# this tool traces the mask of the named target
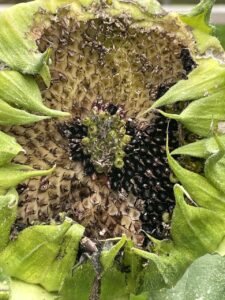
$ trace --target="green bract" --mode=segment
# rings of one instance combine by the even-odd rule
[[[212,269],[223,279],[224,273],[221,267],[225,265],[223,257],[208,255],[217,252],[224,254],[225,222],[225,136],[223,130],[225,119],[225,53],[216,35],[224,46],[223,29],[209,25],[210,15],[214,0],[203,0],[187,15],[165,12],[156,0],[113,1],[83,0],[38,0],[18,5],[0,13],[0,120],[1,130],[10,125],[25,125],[37,122],[52,122],[51,117],[69,117],[70,113],[51,109],[45,106],[42,92],[47,91],[53,82],[50,71],[53,60],[51,48],[41,53],[37,45],[39,39],[52,21],[57,21],[57,15],[68,11],[71,18],[81,21],[97,20],[99,16],[107,16],[110,21],[124,17],[136,28],[149,30],[176,26],[177,35],[186,45],[197,66],[188,74],[179,74],[181,79],[168,81],[168,85],[172,86],[166,93],[147,108],[139,107],[140,114],[136,116],[144,123],[147,119],[141,119],[156,110],[166,117],[176,120],[184,125],[189,131],[198,135],[199,140],[182,146],[170,153],[169,147],[170,139],[166,145],[168,163],[180,184],[174,186],[176,205],[171,223],[171,239],[160,241],[148,235],[152,243],[151,249],[142,249],[124,235],[114,239],[98,241],[98,248],[78,259],[78,251],[81,239],[85,233],[85,228],[68,217],[56,222],[50,220],[48,225],[40,224],[28,227],[11,240],[11,231],[15,222],[20,199],[16,190],[18,185],[31,178],[41,176],[44,180],[52,173],[57,172],[57,166],[37,170],[31,166],[18,164],[15,158],[24,151],[14,138],[0,130],[0,299],[30,299],[29,294],[36,300],[46,299],[73,300],[138,300],[157,299],[179,299],[192,300],[198,291],[198,297],[205,296],[205,289],[196,290],[196,281],[204,287],[206,283],[202,277],[201,270],[210,273]],[[204,170],[201,175],[182,167],[175,155],[187,155],[204,159]],[[122,132],[121,136],[127,138],[117,152],[117,165],[123,164],[123,150],[129,142],[129,136]],[[211,295],[222,298],[224,290],[216,279],[216,286],[212,288]],[[178,102],[182,105],[179,112],[171,112],[171,107]],[[57,96],[52,93],[50,97],[51,103],[58,101]],[[66,99],[71,89],[62,89]],[[83,144],[90,144],[91,138],[83,138]],[[214,286],[214,278],[208,277],[210,287]],[[111,132],[112,136],[109,141],[120,136]],[[188,274],[193,274],[194,279],[189,281]],[[54,49],[54,36],[50,43]],[[93,89],[87,84],[87,90]],[[187,288],[184,296],[184,284]],[[142,94],[138,89],[135,94]]]

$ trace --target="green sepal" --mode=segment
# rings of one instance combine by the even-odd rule
[[[167,157],[169,165],[172,170],[177,178],[187,191],[195,202],[199,205],[206,208],[211,209],[214,211],[225,211],[225,194],[219,191],[203,176],[188,170],[184,168],[173,158],[169,152],[168,145],[167,146]]]
[[[106,241],[105,247],[102,251],[100,261],[103,268],[101,283],[101,287],[100,300],[111,300],[116,299],[125,300],[129,300],[129,290],[127,284],[126,278],[126,274],[121,272],[115,262],[115,257],[124,246],[127,240],[126,236],[124,234],[121,239],[115,245],[110,247],[111,241]],[[111,293],[108,293],[109,288],[111,289]]]
[[[180,185],[175,185],[174,189],[176,204],[173,214],[171,229],[172,240],[170,242],[171,246],[167,247],[168,251],[160,251],[161,255],[134,248],[133,251],[138,255],[148,260],[149,264],[140,275],[140,280],[141,284],[140,289],[142,291],[151,291],[158,290],[164,287],[172,287],[182,275],[188,266],[197,258],[207,253],[213,253],[219,246],[225,235],[225,225],[224,212],[217,212],[204,208],[191,206],[184,201],[184,190]],[[161,246],[163,248],[165,244],[163,242]]]
[[[168,92],[155,102],[150,109],[157,108],[166,105],[175,103],[179,101],[190,101],[202,98],[216,93],[222,89],[225,90],[225,66],[220,63],[214,59],[209,58],[199,60],[197,68],[192,71],[188,76],[188,80],[181,80],[176,84],[170,88]]]
[[[225,90],[222,90],[212,95],[192,102],[179,114],[173,114],[169,113],[159,110],[160,113],[166,117],[176,120],[180,122],[188,129],[192,132],[204,137],[208,136],[212,129],[217,129],[220,122],[225,121],[225,107],[224,103],[225,95]]]
[[[0,125],[23,125],[32,123],[40,121],[46,119],[48,119],[48,117],[44,116],[39,116],[32,114],[29,113],[23,110],[18,109],[14,108],[2,100],[0,98]]]
[[[17,143],[15,138],[8,135],[0,131],[0,167],[8,163],[19,153],[24,151],[22,147]]]
[[[65,112],[57,111],[47,108],[42,102],[42,98],[41,93],[37,84],[35,80],[32,76],[25,75],[19,74],[21,73],[14,71],[6,70],[4,71],[0,71],[0,98],[6,102],[10,105],[22,109],[27,110],[31,112],[40,113],[46,116],[56,117],[65,116],[69,116],[70,114]]]
[[[207,158],[211,155],[216,153],[219,151],[219,147],[217,142],[213,136],[212,137],[203,139],[186,145],[180,147],[171,152],[172,155],[187,155],[200,158]],[[218,135],[218,138],[220,141],[224,146],[225,148],[225,135]]]
[[[139,274],[143,268],[142,267],[143,262],[141,258],[139,256],[135,255],[133,251],[133,247],[135,246],[134,242],[130,240],[128,240],[124,246],[123,259],[122,264],[123,262],[123,266],[129,270],[126,274],[126,278],[127,286],[129,290],[133,295],[133,297],[135,297],[134,295],[138,293],[138,278]],[[131,298],[132,300],[132,295]]]
[[[16,219],[17,214],[17,210],[18,200],[19,197],[16,190],[12,188],[4,195],[0,196],[0,221],[1,219],[0,226],[0,251],[2,251],[7,245],[9,241],[10,234],[12,225]]]
[[[225,152],[223,148],[222,150],[220,145],[217,146],[221,149],[218,152],[212,155],[206,160],[204,170],[205,175],[208,180],[219,190],[224,193],[225,193],[225,180],[224,182],[225,174]]]
[[[118,243],[117,243],[109,249],[103,249],[102,251],[100,260],[104,270],[106,271],[106,270],[110,269],[113,265],[115,258],[118,253],[124,245],[126,243],[127,239],[125,235],[124,234]]]
[[[216,37],[212,36],[213,32],[213,26],[210,26],[209,23],[211,13],[215,0],[202,0],[197,6],[193,8],[191,12],[185,15],[180,15],[181,20],[192,28],[193,32],[196,42],[198,48],[201,54],[205,53],[208,50],[214,50],[218,51],[222,53],[223,50],[220,44],[220,43]]]
[[[45,288],[46,290],[51,292],[59,290],[68,274],[70,273],[75,262],[80,240],[84,232],[84,228],[78,224],[74,224],[72,220],[66,219],[62,225],[40,225],[27,228],[20,233],[17,240],[10,242],[0,256],[0,265],[6,274],[29,283],[39,284]]]
[[[10,279],[10,278],[1,272],[3,271],[0,268],[0,299],[3,300],[14,300],[11,297]]]
[[[215,0],[201,0],[199,4],[195,6],[192,10],[188,15],[191,17],[198,16],[203,16],[204,24],[207,24],[205,25],[209,24],[211,14],[213,6],[214,6],[215,2]],[[198,24],[198,26],[202,26],[203,24]]]
[[[38,11],[38,3],[34,1],[28,4],[22,4],[14,6],[0,13],[0,38],[1,42],[0,49],[0,61],[4,62],[8,66],[13,69],[25,74],[44,74],[44,79],[49,86],[48,80],[46,80],[49,76],[45,75],[49,72],[47,67],[48,59],[48,52],[44,53],[38,52],[36,43],[35,42],[28,33],[32,26],[34,14]]]
[[[32,177],[41,176],[46,176],[52,173],[55,169],[55,167],[52,168],[47,170],[35,170],[28,166],[22,165],[13,164],[9,164],[1,167],[0,168],[0,189],[2,190],[6,190],[11,187],[15,187],[19,184],[23,182]]]
[[[225,214],[225,210],[218,211],[211,209],[193,206],[186,203],[184,197],[184,190],[180,185],[175,185],[174,190],[176,202],[176,207],[174,211],[174,215],[171,228],[171,234],[173,238],[174,246],[180,249],[186,249],[189,253],[193,252],[194,256],[198,257],[206,253],[213,253],[217,248],[220,244],[222,240],[225,235],[225,220],[224,216]]]

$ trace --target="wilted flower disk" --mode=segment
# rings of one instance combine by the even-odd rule
[[[149,24],[142,20],[135,22],[126,14],[115,15],[104,12],[96,7],[91,16],[87,13],[80,17],[67,7],[58,11],[57,15],[50,15],[48,23],[38,36],[37,45],[42,53],[48,48],[52,49],[50,67],[52,78],[51,87],[42,91],[46,105],[52,108],[70,112],[71,118],[43,121],[33,125],[15,126],[8,129],[27,152],[16,157],[16,162],[30,165],[38,169],[56,165],[56,171],[48,177],[30,179],[25,185],[20,187],[20,200],[17,226],[50,223],[53,219],[57,222],[65,215],[85,226],[87,235],[92,238],[106,238],[118,236],[125,233],[140,245],[144,238],[142,229],[161,239],[168,235],[170,217],[174,206],[172,186],[165,150],[167,123],[166,119],[152,112],[147,115],[142,114],[157,99],[179,80],[185,78],[195,65],[190,53],[195,50],[190,33],[186,31],[179,33],[179,24],[169,19],[153,20]],[[171,123],[169,133],[170,144],[174,149],[178,144],[178,131],[176,123]],[[88,126],[87,119],[92,121]]]

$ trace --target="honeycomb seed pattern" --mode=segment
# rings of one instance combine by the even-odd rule
[[[82,118],[87,116],[94,102],[99,101],[122,106],[127,118],[133,118],[137,124],[142,120],[136,119],[137,115],[150,106],[151,102],[156,99],[160,88],[164,86],[170,86],[187,74],[182,61],[181,52],[190,42],[189,35],[186,40],[178,34],[179,26],[175,22],[154,24],[151,28],[145,28],[136,24],[125,15],[116,17],[96,15],[96,19],[85,21],[78,21],[71,17],[68,10],[62,10],[52,18],[50,26],[44,30],[43,34],[37,41],[40,51],[45,51],[48,47],[52,47],[52,63],[50,67],[52,78],[50,89],[43,90],[43,97],[47,106],[52,108],[70,112],[73,118]],[[108,181],[105,177],[93,177],[87,176],[81,163],[70,159],[68,140],[60,134],[59,125],[70,120],[53,119],[26,126],[14,126],[1,129],[16,138],[26,151],[15,159],[15,162],[30,165],[37,169],[46,168],[56,165],[56,171],[48,177],[30,179],[24,185],[19,187],[20,197],[18,216],[16,223],[16,228],[22,228],[28,225],[44,223],[48,223],[54,220],[58,221],[60,213],[64,213],[86,227],[88,237],[103,238],[115,237],[124,233],[134,240],[136,244],[141,245],[144,239],[141,230],[144,213],[145,198],[140,199],[128,190],[120,191],[109,188]]]
[[[114,19],[110,17],[98,18],[84,22],[76,21],[68,16],[64,12],[60,18],[53,22],[38,41],[39,48],[43,53],[49,46],[53,49],[51,73],[52,71],[53,83],[51,88],[44,93],[47,103],[59,109],[72,111],[74,115],[79,117],[86,114],[90,109],[94,100],[123,105],[128,117],[136,118],[137,114],[147,109],[156,98],[158,94],[158,89],[162,86],[170,86],[182,78],[186,76],[187,72],[184,68],[184,59],[183,50],[186,46],[176,33],[177,27],[173,28],[174,31],[168,33],[166,28],[156,26],[151,29],[138,28],[126,18],[120,18]]]

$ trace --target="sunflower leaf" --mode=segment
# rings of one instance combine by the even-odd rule
[[[207,300],[218,299],[225,299],[224,295],[225,291],[224,281],[225,279],[225,258],[219,255],[213,255],[207,254],[195,260],[186,271],[182,278],[181,278],[173,288],[156,292],[151,295],[150,299],[155,300],[159,300],[163,299],[168,300],[178,300],[201,299]]]
[[[178,148],[171,152],[172,155],[187,155],[195,157],[203,158],[207,158],[211,155],[217,153],[219,150],[218,144],[213,136],[212,137],[204,139],[185,145]],[[219,135],[218,138],[223,145],[225,146],[225,135]]]
[[[0,251],[1,251],[6,247],[8,243],[12,225],[16,219],[17,212],[18,198],[19,198],[17,193],[15,189],[11,188],[4,196],[0,196],[0,221],[1,219],[0,226]]]
[[[12,106],[33,112],[38,113],[44,114],[46,116],[58,117],[61,116],[67,116],[70,114],[62,112],[53,110],[46,107],[42,102],[42,98],[41,93],[37,84],[33,77],[27,75],[23,75],[15,71],[6,70],[4,71],[0,71],[0,98]]]
[[[41,176],[46,176],[52,173],[55,169],[55,167],[52,168],[48,170],[35,170],[30,167],[21,165],[13,164],[9,164],[1,167],[0,168],[0,189],[5,190],[11,187],[15,187],[20,183],[32,177]]]
[[[0,131],[0,167],[8,163],[19,153],[25,150],[16,142],[15,138],[8,135]]]
[[[160,107],[166,105],[175,103],[179,101],[190,101],[209,96],[217,92],[225,87],[225,66],[213,59],[209,58],[199,60],[197,68],[192,71],[189,75],[187,80],[180,80],[179,82],[169,89],[169,91],[152,105],[151,109]]]
[[[78,249],[79,242],[84,232],[84,228],[80,225],[74,224],[70,219],[66,219],[62,225],[41,225],[28,228],[21,232],[16,240],[10,243],[1,254],[0,259],[0,265],[5,273],[11,276],[29,283],[38,284],[42,286],[48,291],[58,291],[71,270],[75,262]]]

